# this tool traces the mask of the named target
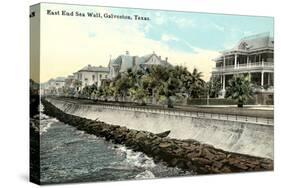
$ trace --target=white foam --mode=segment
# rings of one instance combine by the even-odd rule
[[[46,132],[47,132],[47,131],[51,126],[53,123],[58,122],[58,120],[54,118],[48,118],[50,119],[45,119],[40,121],[40,135],[41,135]]]
[[[134,166],[147,169],[150,168],[152,168],[156,166],[152,158],[148,157],[148,156],[141,152],[136,152],[132,150],[127,148],[124,146],[118,145],[117,150],[118,150],[123,153],[124,153],[126,157],[126,161]]]
[[[155,178],[155,175],[151,172],[152,171],[146,170],[145,171],[135,176],[135,179],[150,179]]]

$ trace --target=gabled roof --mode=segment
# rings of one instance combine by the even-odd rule
[[[270,37],[269,33],[262,33],[260,34],[247,37],[246,37],[240,40],[235,47],[229,50],[224,51],[225,53],[233,51],[239,51],[246,52],[253,51],[266,48],[270,48],[270,49],[274,47],[274,41],[273,37]]]
[[[128,70],[129,68],[133,68],[135,66],[139,67],[142,65],[147,64],[148,61],[154,56],[159,60],[161,64],[165,65],[169,65],[171,64],[165,61],[167,60],[162,60],[154,53],[150,54],[149,54],[139,57],[139,56],[121,55],[119,56],[115,59],[110,60],[109,65],[116,66],[120,66],[120,72],[124,72]]]
[[[128,70],[130,68],[132,68],[133,64],[133,56],[126,55],[122,55],[120,56],[116,59],[117,63],[121,66],[120,68],[120,72],[124,72]]]

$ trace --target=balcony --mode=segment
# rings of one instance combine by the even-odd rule
[[[213,68],[213,73],[232,73],[237,72],[258,71],[265,70],[269,71],[273,71],[274,65],[274,63],[272,62],[253,62],[255,63],[242,64],[238,64],[238,62],[236,66],[235,65],[231,65],[223,67],[217,67]]]

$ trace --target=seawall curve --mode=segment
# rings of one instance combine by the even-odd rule
[[[123,144],[132,149],[143,152],[154,159],[156,161],[164,161],[167,165],[175,167],[176,166],[180,168],[185,169],[194,174],[212,174],[238,172],[263,171],[273,170],[273,161],[270,159],[246,155],[224,151],[207,144],[203,144],[197,141],[189,139],[185,140],[180,140],[165,137],[170,133],[166,132],[159,134],[154,134],[150,132],[131,129],[129,129],[123,126],[111,125],[97,120],[93,120],[65,113],[51,103],[43,99],[42,100],[44,107],[44,113],[50,116],[55,117],[59,120],[75,127],[79,130],[82,130],[90,134],[94,134],[97,136],[103,137],[107,140],[110,140],[114,143]]]
[[[93,120],[98,119],[109,124],[121,125],[131,129],[147,131],[154,133],[158,133],[171,130],[169,137],[177,139],[192,139],[209,144],[227,151],[234,152],[273,159],[273,140],[274,136],[273,131],[273,126],[255,123],[230,121],[205,118],[191,117],[185,117],[174,115],[152,113],[129,110],[120,110],[94,105],[81,104],[52,98],[48,98],[48,101],[64,112]]]

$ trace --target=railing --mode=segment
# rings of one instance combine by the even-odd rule
[[[252,62],[254,63],[242,64],[238,64],[238,62],[236,68],[234,65],[230,65],[223,67],[217,67],[213,68],[213,71],[224,71],[244,69],[257,68],[261,67],[262,69],[262,67],[267,68],[272,68],[274,67],[274,63],[272,62]]]
[[[273,122],[274,123],[272,118],[265,118],[248,116],[236,115],[224,114],[212,113],[189,111],[180,111],[165,109],[153,109],[138,107],[115,106],[111,105],[104,105],[96,104],[95,106],[101,107],[107,109],[119,110],[128,111],[132,111],[143,112],[147,113],[160,114],[172,116],[191,117],[220,120],[231,121],[247,123],[251,123],[263,125],[268,125],[273,126]]]

